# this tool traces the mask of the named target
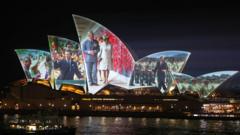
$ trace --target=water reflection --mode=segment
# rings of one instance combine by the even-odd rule
[[[107,125],[106,124],[106,117],[101,117],[101,123],[99,123],[103,126]]]
[[[147,124],[146,118],[141,118],[141,125],[145,127]]]
[[[63,116],[63,125],[66,126],[68,125],[67,120],[68,122],[67,117],[68,116]]]
[[[189,125],[189,120],[188,119],[184,119],[184,126],[186,129]]]
[[[88,125],[91,126],[92,122],[92,117],[90,117],[92,116],[88,117]]]
[[[204,129],[208,128],[207,123],[205,120],[200,120],[200,129]]]
[[[121,117],[116,117],[114,120],[114,124],[118,124],[121,123]]]
[[[6,114],[4,114],[3,117],[3,122],[6,123],[8,119],[8,115]]]
[[[77,116],[75,118],[75,126],[78,127],[80,123],[80,118],[81,117]]]
[[[199,120],[179,119],[175,119],[153,118],[141,118],[125,117],[127,118],[121,117],[81,117],[77,116],[73,117],[66,116],[62,116],[61,119],[63,119],[63,124],[67,126],[74,126],[77,128],[76,135],[107,134],[117,134],[121,135],[136,134],[167,134],[171,135],[180,134],[208,134],[212,135],[219,134],[240,134],[240,120],[232,121],[210,120]],[[3,115],[4,122],[11,116]],[[12,117],[18,118],[22,117],[19,115],[15,115]]]
[[[157,126],[159,126],[160,120],[160,118],[156,118],[155,121]]]
[[[128,120],[129,124],[132,124],[132,117],[129,117]]]

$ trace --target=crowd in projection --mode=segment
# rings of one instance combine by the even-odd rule
[[[15,51],[17,54],[23,69],[26,77],[28,81],[32,81],[41,79],[45,80],[49,80],[51,75],[52,67],[52,63],[51,59],[50,54],[49,52],[37,50],[31,49],[16,49]]]
[[[236,71],[218,71],[220,72],[215,72],[202,75],[197,77],[193,77],[182,73],[173,73],[174,77],[177,82],[177,86],[179,90],[181,93],[190,92],[195,92],[199,94],[199,96],[204,97],[208,96],[214,90],[221,84],[232,76],[236,74],[238,72]]]
[[[130,86],[149,87],[158,87],[161,91],[161,89],[166,92],[167,92],[170,87],[174,85],[174,77],[173,77],[171,72],[181,72],[181,71],[185,64],[190,54],[189,52],[179,51],[165,51],[163,52],[156,53],[145,57],[139,60],[135,63],[135,66],[130,83]]]
[[[54,78],[52,79],[56,80],[56,85],[60,85],[59,86],[63,83],[68,83],[83,86],[85,85],[85,74],[84,65],[82,57],[82,54],[79,43],[76,42],[68,39],[55,36],[48,36],[49,45],[53,63],[53,74]]]
[[[119,38],[106,28],[100,24],[84,17],[74,15],[73,17],[75,24],[79,41],[79,42],[56,36],[48,36],[50,52],[32,49],[17,49],[15,50],[18,56],[25,74],[28,81],[41,80],[49,80],[49,82],[53,83],[55,89],[59,90],[63,84],[68,84],[82,86],[86,89],[86,83],[87,85],[87,89],[85,93],[95,94],[105,86],[111,84],[130,89],[148,87],[154,87],[159,89],[162,93],[166,93],[177,87],[180,93],[184,93],[189,91],[196,92],[202,97],[205,97],[215,89],[222,83],[238,72],[236,71],[231,71],[217,72],[203,75],[198,77],[194,77],[181,73],[190,55],[190,52],[182,51],[163,51],[151,54],[136,61],[127,47]]]

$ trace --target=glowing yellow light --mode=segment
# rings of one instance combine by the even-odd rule
[[[15,128],[17,126],[13,124],[9,126],[12,128]]]
[[[32,131],[36,131],[37,128],[36,125],[27,125],[27,130]]]
[[[69,85],[65,85],[67,84],[63,85],[61,90],[63,91],[67,91],[71,92],[82,95],[84,94],[84,91],[83,90],[76,87],[77,86]]]
[[[15,110],[18,110],[19,108],[19,104],[16,104],[15,106]]]
[[[72,105],[71,108],[73,110],[77,109],[76,108],[75,105]]]
[[[76,105],[76,110],[80,110],[80,106],[78,105]]]
[[[108,90],[103,90],[103,94],[106,95],[110,95],[110,91]]]
[[[91,101],[91,98],[82,98],[83,101]]]
[[[48,80],[37,80],[36,83],[39,84],[50,87],[49,82]]]
[[[75,93],[78,94],[83,95],[84,94],[82,90],[75,90]]]

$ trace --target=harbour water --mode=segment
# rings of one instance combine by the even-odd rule
[[[240,134],[240,120],[229,121],[215,120],[199,120],[177,119],[153,118],[149,118],[117,117],[77,117],[79,116],[74,117],[70,117],[64,116],[63,119],[64,125],[69,125],[77,127],[76,135],[87,135],[91,134],[95,135],[98,134],[102,135],[111,134],[125,135],[134,134],[150,134],[154,135],[165,134],[171,135],[194,134],[199,134],[203,135],[204,134],[208,135],[211,134],[213,135],[218,134],[222,135],[227,134]]]
[[[59,119],[62,119],[63,125],[68,126],[72,126],[76,127],[76,135],[108,135],[112,134],[121,135],[145,134],[150,135],[148,134],[155,135],[165,134],[172,135],[180,135],[184,134],[199,135],[197,134],[206,135],[223,135],[228,134],[235,135],[240,134],[240,120],[203,120],[181,119],[177,119],[155,118],[146,118],[124,117],[93,117],[89,116],[85,117],[73,116],[72,117],[68,116],[59,116]],[[11,116],[7,115],[3,115],[3,121],[7,121]],[[13,117],[22,117],[17,115]]]

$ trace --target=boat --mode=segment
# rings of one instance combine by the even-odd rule
[[[34,117],[29,117],[29,116],[25,118],[23,117],[19,118],[15,118],[8,121],[3,124],[0,128],[1,134],[6,135],[30,135],[28,134],[35,135],[75,135],[76,129],[75,127],[68,127],[63,125],[62,122],[60,122],[59,118],[54,116],[50,116],[46,117],[47,116],[42,116],[41,119]]]

